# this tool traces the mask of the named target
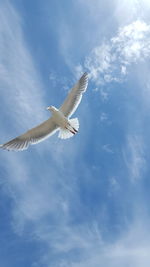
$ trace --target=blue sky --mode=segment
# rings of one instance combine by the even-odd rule
[[[85,70],[89,73],[89,84],[88,89],[74,117],[78,117],[80,121],[80,129],[79,134],[68,140],[59,140],[56,135],[35,146],[31,146],[27,151],[15,153],[0,150],[0,266],[31,267],[97,267],[101,266],[114,267],[128,267],[132,266],[141,267],[149,267],[150,257],[150,235],[149,231],[150,219],[149,197],[150,193],[149,165],[150,159],[149,142],[150,130],[149,122],[150,106],[150,21],[149,12],[150,4],[149,0],[122,0],[104,1],[98,0],[34,1],[11,1],[0,1],[0,89],[1,104],[0,118],[1,126],[0,143],[4,143],[10,139],[19,135],[49,117],[46,107],[51,104],[59,107],[71,87]]]

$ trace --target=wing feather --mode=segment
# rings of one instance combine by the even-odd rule
[[[58,130],[58,126],[53,122],[52,118],[49,118],[49,119],[45,121],[41,124],[31,129],[22,135],[19,136],[15,138],[4,144],[0,145],[0,149],[1,148],[8,150],[23,150],[27,149],[30,144],[35,144],[40,142],[47,138],[53,134]]]
[[[59,110],[67,117],[69,118],[75,111],[80,103],[82,98],[82,94],[86,91],[88,83],[88,74],[85,72],[80,79],[71,90],[66,99],[62,105]]]

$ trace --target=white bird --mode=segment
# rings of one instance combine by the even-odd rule
[[[29,130],[25,133],[13,139],[6,143],[0,145],[0,149],[1,148],[8,150],[12,150],[19,151],[27,149],[29,145],[38,143],[49,137],[59,130],[59,134],[58,137],[62,139],[70,138],[71,137],[77,133],[79,128],[79,122],[77,118],[69,119],[75,111],[77,108],[82,98],[82,94],[86,91],[88,83],[88,74],[84,73],[77,83],[74,86],[69,93],[67,97],[64,102],[59,109],[53,106],[48,107],[47,109],[51,111],[52,115],[49,119],[45,121],[36,127]]]

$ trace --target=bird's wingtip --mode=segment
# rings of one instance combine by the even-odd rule
[[[0,149],[5,149],[3,145],[4,144],[0,144]]]
[[[88,76],[88,72],[85,71],[83,75],[84,76]]]
[[[86,82],[87,84],[88,80],[88,74],[89,73],[85,72],[84,73],[81,77],[79,81],[82,83],[83,81],[83,83]]]

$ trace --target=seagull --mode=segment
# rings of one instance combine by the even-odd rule
[[[86,91],[88,84],[88,74],[85,72],[74,86],[70,91],[67,97],[58,110],[56,107],[52,106],[47,107],[47,111],[48,109],[50,111],[52,116],[48,119],[39,125],[29,130],[25,133],[3,144],[0,144],[0,148],[8,150],[19,151],[25,150],[26,149],[31,145],[36,144],[46,139],[51,136],[57,131],[59,131],[58,137],[62,139],[66,139],[71,137],[75,135],[78,131],[79,127],[79,123],[78,118],[76,118],[70,119],[80,103],[82,98],[82,94]]]

